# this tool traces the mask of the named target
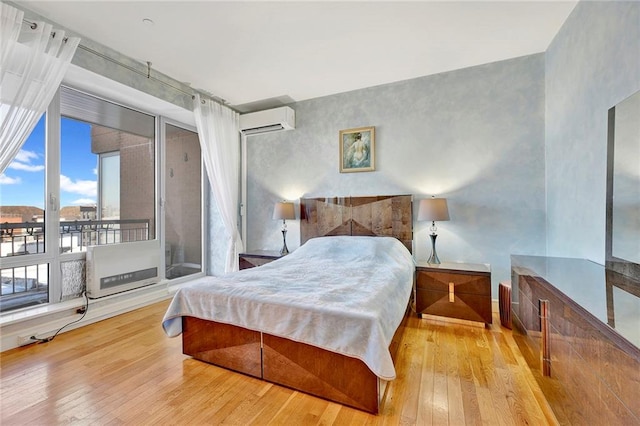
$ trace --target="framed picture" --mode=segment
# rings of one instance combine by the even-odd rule
[[[353,172],[375,171],[375,127],[364,127],[352,129],[342,130],[339,133],[340,155],[340,173]]]

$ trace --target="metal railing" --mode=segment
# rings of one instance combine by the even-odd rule
[[[60,246],[62,252],[69,252],[84,251],[88,245],[98,245],[115,244],[123,242],[145,241],[149,239],[149,229],[150,221],[147,219],[129,219],[127,220],[96,220],[68,221],[60,222]]]
[[[48,302],[48,264],[33,264],[31,265],[0,269],[1,288],[0,307],[0,312],[3,312],[14,309]]]
[[[60,221],[60,246],[61,252],[72,252],[85,251],[87,246],[94,245],[116,244],[122,242],[144,241],[149,239],[150,219],[128,219],[124,220],[86,220]],[[23,222],[21,223],[0,223],[0,234],[1,238],[0,257],[44,253],[45,237],[45,224],[41,222]]]
[[[26,254],[34,254],[44,252],[44,223],[32,222],[24,222],[22,223],[4,223],[0,224],[0,234],[1,238],[0,251],[0,257],[12,256]]]

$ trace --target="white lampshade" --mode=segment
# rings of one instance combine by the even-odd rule
[[[273,213],[273,220],[289,220],[297,218],[295,217],[294,202],[281,201],[283,202],[276,202]]]
[[[432,198],[428,199],[424,199],[420,201],[417,221],[447,221],[450,219],[447,205],[447,200],[444,198]]]

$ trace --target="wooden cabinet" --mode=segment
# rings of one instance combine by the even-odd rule
[[[416,266],[415,295],[415,306],[417,314],[424,314],[442,316],[472,321],[484,322],[486,324],[492,324],[491,274],[489,265],[483,264],[449,263],[433,264],[417,261]]]
[[[640,424],[640,339],[639,327],[640,321],[640,283],[588,260],[537,256],[511,256],[512,278],[512,306],[513,336],[533,374],[560,424],[627,425]],[[545,315],[542,309],[543,303],[548,307]],[[545,328],[549,331],[546,336],[543,332]],[[545,355],[544,346],[548,348]]]
[[[239,269],[246,269],[263,265],[272,261],[278,259],[283,256],[278,251],[259,250],[251,252],[241,253],[239,255]]]

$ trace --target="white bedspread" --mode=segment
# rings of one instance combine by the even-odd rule
[[[205,277],[194,281],[177,292],[164,317],[162,325],[167,335],[174,337],[182,332],[181,316],[190,316],[239,326],[305,343],[362,360],[377,377],[387,380],[395,379],[395,372],[388,346],[404,315],[412,289],[414,265],[411,254],[398,240],[388,237],[331,236],[312,239],[289,255],[257,268],[246,269],[220,277]]]

